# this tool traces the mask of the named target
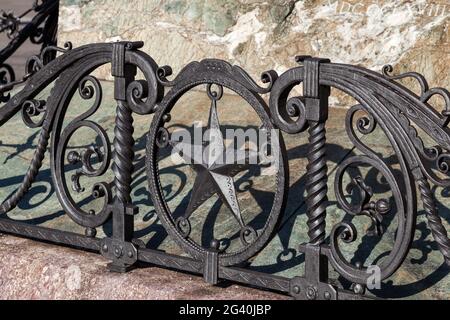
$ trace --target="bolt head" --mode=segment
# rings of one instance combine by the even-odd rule
[[[381,199],[376,202],[376,211],[380,213],[381,214],[385,214],[389,212],[390,208],[388,201],[385,199]]]
[[[331,298],[331,293],[327,291],[324,293],[324,297],[326,300],[330,300]]]
[[[316,299],[317,295],[317,291],[313,286],[309,286],[307,289],[306,294],[307,298],[311,300],[312,300]]]
[[[85,235],[88,237],[92,237],[92,238],[96,236],[96,229],[94,228],[89,228],[89,227],[85,229]]]
[[[80,154],[76,151],[70,151],[67,156],[67,159],[70,164],[74,164],[78,162],[80,159]]]
[[[220,242],[216,239],[212,239],[214,240],[211,240],[210,245],[211,249],[218,250],[220,246]]]
[[[170,122],[171,118],[171,115],[169,114],[164,114],[163,117],[163,121],[166,122]]]
[[[128,257],[131,258],[133,257],[133,252],[132,251],[128,251]]]
[[[299,294],[301,291],[300,287],[297,285],[296,284],[293,288],[294,295],[295,294]]]
[[[356,294],[363,294],[364,290],[363,286],[360,284],[355,284],[353,290]]]
[[[108,251],[108,247],[105,243],[102,247],[102,249],[105,253],[106,252]]]
[[[119,247],[115,247],[114,250],[114,255],[118,258],[120,258],[122,255],[122,249]]]

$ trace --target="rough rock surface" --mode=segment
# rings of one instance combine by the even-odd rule
[[[234,298],[239,299],[274,299],[287,298],[277,294],[231,284],[228,288],[214,287],[203,282],[201,277],[184,274],[153,267],[135,269],[125,274],[109,273],[106,268],[107,261],[97,254],[89,253],[68,248],[56,246],[0,234],[0,258],[2,262],[0,270],[0,299],[214,299],[218,300]]]
[[[176,73],[189,61],[210,57],[221,58],[242,66],[256,77],[264,70],[273,69],[281,72],[294,65],[293,56],[300,54],[328,57],[334,62],[361,65],[379,71],[384,64],[396,65],[396,72],[416,71],[424,74],[432,85],[450,87],[449,57],[449,30],[450,5],[447,1],[401,0],[397,1],[375,0],[277,0],[269,1],[247,0],[145,0],[115,1],[63,0],[60,11],[59,41],[72,41],[76,46],[91,42],[123,40],[145,40],[145,49],[160,65],[170,64]]]

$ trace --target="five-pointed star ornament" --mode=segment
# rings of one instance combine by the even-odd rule
[[[211,105],[208,124],[207,133],[209,143],[206,147],[205,153],[202,145],[193,145],[189,143],[181,142],[171,142],[172,147],[179,152],[185,162],[191,164],[196,176],[187,209],[182,217],[187,220],[195,210],[213,195],[217,194],[229,209],[239,224],[242,230],[250,231],[254,232],[252,228],[246,225],[243,221],[239,204],[236,194],[233,177],[238,173],[248,168],[251,163],[257,163],[258,156],[257,152],[250,150],[237,150],[233,148],[225,148],[224,138],[221,132],[217,111],[216,101],[221,98],[216,95],[207,94],[211,97]],[[192,152],[183,152],[183,150],[189,150]]]

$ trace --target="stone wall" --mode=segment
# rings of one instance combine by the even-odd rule
[[[380,0],[273,0],[269,1],[249,0],[61,0],[59,38],[61,42],[69,40],[76,46],[91,42],[125,40],[145,40],[145,49],[160,65],[171,64],[175,73],[189,61],[210,57],[221,58],[244,67],[255,78],[263,71],[271,69],[281,72],[295,65],[293,57],[299,53],[330,58],[334,62],[362,65],[378,72],[384,64],[394,64],[396,72],[416,71],[424,74],[431,84],[450,88],[450,2],[446,0],[400,0],[396,1]],[[108,72],[102,72],[105,78]]]

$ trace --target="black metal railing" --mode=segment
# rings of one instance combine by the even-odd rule
[[[8,12],[2,11],[0,17],[0,33],[5,33],[9,39],[9,43],[4,48],[0,50],[0,102],[7,102],[10,96],[9,92],[16,86],[24,82],[31,74],[39,69],[42,65],[37,65],[35,59],[24,62],[25,70],[25,76],[21,79],[16,79],[16,75],[12,66],[7,62],[10,57],[28,40],[37,45],[41,45],[41,57],[40,61],[44,64],[52,60],[55,56],[55,50],[47,50],[44,48],[56,46],[56,41],[58,17],[59,0],[35,0],[30,9],[17,16],[12,12]],[[30,21],[24,21],[25,16],[31,12],[35,13]]]
[[[67,45],[60,56],[47,63],[35,57],[40,68],[25,82],[25,86],[0,109],[0,126],[21,111],[26,125],[40,130],[34,155],[21,184],[1,205],[0,213],[4,215],[15,207],[27,193],[36,178],[49,147],[52,182],[64,213],[85,229],[85,235],[36,226],[4,217],[0,219],[0,231],[96,251],[111,261],[108,269],[123,273],[140,261],[203,275],[206,282],[214,284],[223,279],[282,292],[299,299],[345,299],[366,298],[365,289],[376,269],[380,281],[390,277],[403,263],[410,249],[415,229],[418,203],[422,202],[431,231],[446,263],[450,265],[450,241],[436,206],[431,185],[449,187],[450,132],[447,126],[450,118],[450,93],[444,88],[429,88],[425,79],[415,72],[393,77],[388,66],[382,75],[357,66],[332,63],[328,60],[304,56],[297,57],[298,66],[279,75],[274,71],[263,72],[261,79],[265,86],[260,86],[242,69],[221,60],[211,59],[190,63],[171,81],[171,67],[159,67],[152,58],[140,50],[143,42],[119,42],[100,44],[91,44],[76,48]],[[180,98],[198,85],[205,85],[211,104],[207,128],[215,138],[209,140],[209,146],[222,156],[226,153],[217,107],[225,89],[238,94],[254,109],[261,123],[260,130],[268,132],[274,169],[273,201],[266,203],[266,214],[251,220],[245,218],[235,190],[234,176],[250,167],[251,153],[247,150],[241,162],[219,163],[217,155],[198,158],[196,153],[183,152],[180,144],[168,130],[172,109]],[[308,130],[306,179],[307,226],[309,241],[299,248],[304,253],[305,274],[291,278],[268,274],[246,267],[246,263],[261,251],[277,233],[285,208],[289,182],[289,168],[282,136],[272,133],[297,134]],[[145,163],[150,196],[160,222],[167,233],[187,255],[176,255],[149,248],[135,238],[133,217],[137,211],[131,192],[134,151],[133,114],[154,114],[147,138]],[[338,164],[331,185],[327,161],[327,143],[328,99],[332,88],[356,100],[357,104],[347,111],[345,129],[353,145],[361,154],[351,155]],[[161,155],[175,152],[194,168],[195,177],[187,208],[182,212],[174,213],[166,198],[160,175]],[[392,248],[370,266],[349,259],[341,246],[355,244],[358,238],[354,222],[360,216],[372,221],[366,236],[380,237],[384,234],[383,219],[397,217]],[[234,223],[230,239],[213,238],[206,246],[199,240],[192,225],[193,213],[213,195],[217,195],[228,209]],[[98,110],[102,100],[101,84],[91,73],[104,64],[111,64],[111,74],[114,78],[114,97],[117,106],[112,144],[103,127],[88,118]],[[385,133],[397,160],[395,168],[361,139],[377,128]],[[74,199],[72,193],[83,191],[81,178],[95,178],[91,199],[104,201],[99,209],[86,211]],[[88,128],[96,132],[98,145],[79,151],[67,151],[68,142],[79,128]],[[332,226],[330,234],[326,232],[329,186],[333,189],[337,204],[346,214],[345,219]],[[83,99],[94,101],[86,111],[67,122],[66,111],[70,101],[77,90]],[[368,168],[375,170],[389,191],[386,197],[376,197],[370,183],[361,172]],[[416,78],[423,91],[418,96],[396,81],[406,77]],[[330,280],[329,265],[351,285],[346,287]],[[442,113],[438,112],[428,103],[433,96],[441,96],[445,103]],[[112,232],[108,237],[96,238],[97,228],[112,222]],[[36,96],[54,80],[54,86],[47,101],[37,100]],[[434,145],[427,148],[418,131],[424,132]],[[293,87],[303,84],[303,95],[293,96]],[[67,166],[78,166],[69,180],[66,175]],[[101,181],[111,169],[114,177],[114,182]],[[143,74],[143,80],[136,80],[137,70]]]

